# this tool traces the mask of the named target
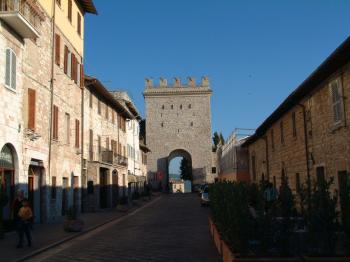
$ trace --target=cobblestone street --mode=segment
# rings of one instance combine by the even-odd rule
[[[194,194],[177,194],[164,196],[156,202],[137,213],[137,215],[132,215],[121,221],[97,233],[92,233],[78,238],[32,259],[34,261],[220,261],[219,256],[210,237],[208,226],[208,217],[209,209],[200,207],[199,198]]]

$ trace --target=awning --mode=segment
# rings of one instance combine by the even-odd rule
[[[129,174],[128,177],[128,183],[136,183],[137,181],[137,177],[134,175]]]

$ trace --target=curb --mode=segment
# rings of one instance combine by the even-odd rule
[[[34,257],[50,249],[58,246],[69,241],[79,237],[95,230],[96,229],[113,222],[126,217],[129,215],[131,215],[137,211],[148,206],[161,198],[159,195],[152,200],[148,203],[143,206],[136,208],[130,212],[128,211],[124,213],[123,212],[121,216],[116,216],[108,220],[96,225],[90,227],[83,231],[57,241],[44,247],[34,251],[18,259],[14,260],[19,262],[22,261],[26,261],[26,260]]]

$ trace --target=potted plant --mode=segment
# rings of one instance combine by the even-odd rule
[[[67,232],[80,232],[82,231],[84,226],[84,222],[80,219],[78,219],[77,212],[76,208],[70,207],[67,212],[66,219],[64,222],[64,230]]]
[[[3,219],[3,208],[7,205],[8,201],[8,197],[5,193],[0,191],[0,239],[3,239],[4,237]]]

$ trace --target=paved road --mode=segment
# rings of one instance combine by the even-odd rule
[[[160,261],[164,262],[173,261],[215,261],[220,261],[219,256],[210,237],[208,226],[208,208],[200,208],[199,199],[195,194],[177,194],[173,195],[164,196],[149,206],[115,224],[97,232],[80,237],[72,241],[54,249],[32,260],[34,261],[149,261]]]

